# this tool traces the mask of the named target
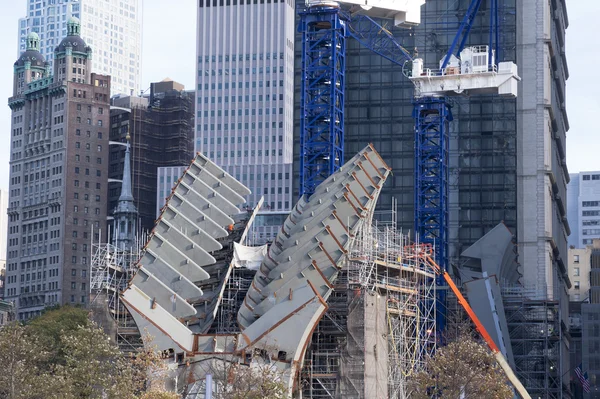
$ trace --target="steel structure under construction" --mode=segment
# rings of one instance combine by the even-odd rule
[[[349,251],[343,271],[334,284],[335,288],[328,302],[329,308],[313,335],[311,345],[308,349],[302,376],[303,396],[313,398],[407,398],[407,380],[413,372],[423,368],[425,360],[435,351],[435,294],[434,273],[424,260],[423,246],[412,243],[408,236],[397,230],[394,212],[390,218],[385,215],[378,215],[378,220],[392,219],[387,222],[378,222],[364,229],[357,235],[353,248]]]
[[[302,397],[402,398],[407,396],[406,379],[422,366],[435,347],[435,274],[425,261],[432,248],[411,243],[408,237],[397,230],[394,214],[389,223],[372,222],[378,195],[390,170],[372,146],[368,146],[315,189],[315,194],[301,199],[285,222],[273,244],[268,247],[248,247],[244,245],[258,207],[252,212],[239,214],[236,206],[248,192],[246,188],[200,153],[175,186],[142,252],[134,275],[120,297],[139,328],[153,335],[153,345],[172,355],[171,360],[177,367],[174,389],[190,398],[202,398],[206,392],[205,375],[215,373],[215,362],[234,363],[242,367],[271,367],[291,392],[302,393]],[[212,390],[223,389],[216,380]]]
[[[119,293],[126,288],[127,283],[134,273],[134,266],[138,259],[141,245],[137,245],[130,249],[120,249],[109,243],[93,243],[92,248],[92,256],[90,286],[91,290],[90,306],[93,311],[95,319],[116,341],[120,348],[125,351],[134,350],[142,345],[140,334],[136,325],[120,299]]]

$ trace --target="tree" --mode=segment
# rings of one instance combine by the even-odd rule
[[[196,364],[195,374],[187,375],[192,370],[184,369],[180,379],[193,381],[204,379],[207,374],[211,374],[213,382],[213,398],[218,399],[281,399],[288,398],[288,391],[283,379],[284,375],[282,371],[276,368],[273,364],[257,362],[253,362],[249,365],[240,363],[238,358],[232,356],[227,359],[210,358]]]
[[[178,395],[161,392],[161,382],[164,377],[166,368],[159,353],[151,348],[140,350],[132,356],[124,354],[96,324],[89,320],[85,310],[71,307],[64,307],[46,312],[25,326],[15,322],[0,330],[0,364],[8,371],[0,374],[0,398],[13,399],[44,399],[48,398],[73,399],[114,399],[177,399]]]
[[[505,375],[488,348],[477,342],[468,335],[463,335],[462,337],[444,347],[439,348],[434,356],[427,361],[425,369],[411,379],[412,399],[446,398],[477,399],[481,398],[492,399],[510,399],[514,397]]]

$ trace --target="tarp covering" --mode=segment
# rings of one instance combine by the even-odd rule
[[[241,268],[242,267],[252,270],[258,270],[263,260],[267,253],[268,246],[266,244],[262,246],[254,247],[245,246],[234,242],[234,259],[233,259],[235,267]]]

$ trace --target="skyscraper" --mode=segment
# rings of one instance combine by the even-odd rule
[[[130,94],[132,90],[137,93],[140,89],[142,14],[142,1],[138,0],[27,0],[27,15],[19,20],[19,37],[18,54],[26,50],[26,36],[33,31],[40,37],[40,52],[52,66],[54,61],[53,56],[55,48],[67,33],[67,22],[70,17],[80,18],[81,24],[81,35],[87,44],[93,48],[94,72],[111,76],[111,94],[123,93]]]
[[[600,171],[594,171],[570,174],[570,181],[568,184],[567,196],[568,219],[571,230],[571,234],[568,239],[568,244],[577,248],[584,248],[588,245],[591,245],[594,239],[600,238]]]
[[[214,0],[200,0],[198,4],[197,67],[196,151],[200,151],[251,189],[252,193],[247,199],[247,206],[255,206],[262,195],[266,198],[261,212],[255,222],[255,241],[263,241],[274,235],[292,206],[293,116],[293,75],[294,59],[293,50],[295,14],[293,2],[271,1],[230,0],[218,2]]]
[[[28,34],[26,50],[15,63],[13,96],[7,101],[12,111],[7,266],[5,299],[15,302],[18,319],[25,319],[35,316],[47,305],[71,303],[86,304],[89,296],[90,240],[100,241],[99,230],[105,233],[107,188],[110,77],[91,73],[91,49],[80,36],[80,23],[75,17],[67,21],[67,34],[57,47],[54,56],[54,75],[49,74],[49,65],[40,51],[40,42],[37,33]]]
[[[8,229],[7,209],[8,205],[8,192],[5,190],[0,190],[0,299],[4,298],[4,286],[6,263],[7,233]]]

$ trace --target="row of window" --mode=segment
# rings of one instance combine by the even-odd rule
[[[82,110],[82,104],[77,104],[76,107],[77,110],[80,111]],[[92,112],[92,107],[93,106],[89,105],[87,107],[87,112],[90,113]],[[98,109],[98,114],[103,114],[103,112],[104,108],[100,107]]]
[[[221,153],[224,159],[230,157],[232,158],[236,157],[236,151],[217,151],[216,154],[216,158],[221,158]],[[250,157],[258,156],[262,156],[262,150],[248,150],[244,150],[243,155],[245,157],[252,156]],[[276,154],[283,157],[283,153],[282,149],[277,150],[270,150],[266,149],[268,150],[264,150],[264,156],[275,156]],[[209,157],[213,160],[215,157],[215,152],[211,150]],[[238,149],[237,154],[238,158],[242,156],[242,151]]]
[[[237,115],[241,117],[243,113],[247,116],[251,115],[253,116],[257,115],[262,116],[263,114],[263,108],[259,108],[258,110],[254,109],[244,109],[246,110],[238,109],[237,111]],[[215,116],[215,110],[210,111],[210,117],[220,116],[219,117],[223,116],[228,117],[229,115],[229,109],[222,110],[218,109]],[[264,115],[276,115],[276,108],[272,108],[272,109],[268,107],[264,109]],[[203,114],[205,118],[209,118],[209,111],[205,110]],[[231,110],[231,116],[236,116],[235,110]],[[201,111],[198,111],[197,116],[201,118],[202,114]],[[279,108],[279,114],[283,114],[283,108]]]
[[[264,129],[269,129],[269,122],[261,122],[255,123],[257,122],[248,123],[250,122],[241,123],[237,123],[237,130],[240,130],[257,129],[255,128],[262,129],[264,125]],[[216,126],[213,122],[210,126],[210,131],[215,131],[215,125],[217,130],[217,131],[224,130],[235,130],[236,125],[235,123],[227,124],[229,123],[221,124],[216,124]],[[283,129],[283,122],[271,122],[271,128],[275,129],[278,127]],[[209,124],[204,124],[202,131],[209,131]]]
[[[254,143],[257,141],[261,144],[263,140],[263,136],[252,136],[250,140],[248,136],[244,136],[243,143],[250,143],[248,142]],[[216,137],[216,144],[221,144],[221,139],[223,139],[223,144],[229,144],[229,137]],[[271,142],[276,143],[277,135],[271,135]],[[237,143],[240,144],[242,143],[242,136],[237,136]],[[209,143],[209,139],[206,137],[204,137],[203,142],[205,145]],[[278,135],[278,141],[283,143],[283,135]],[[210,140],[210,144],[215,144],[215,138],[211,136]],[[264,136],[264,142],[267,143],[269,142],[269,136]],[[236,141],[235,137],[232,137],[230,141],[233,145]]]
[[[596,174],[592,175],[583,175],[583,178],[581,178],[585,181],[594,180],[600,180],[600,174]]]
[[[74,167],[74,170],[75,174],[80,174],[80,167]],[[101,176],[101,171],[102,170],[98,169],[96,171],[96,176],[99,177]],[[89,168],[85,168],[85,175],[90,175],[90,170]]]
[[[582,211],[582,216],[600,216],[600,211],[598,210],[594,210],[596,211]]]
[[[84,194],[83,196],[83,200],[85,201],[89,201],[89,194]],[[101,201],[100,196],[101,195],[96,195],[95,198],[96,202],[100,202]],[[79,197],[80,197],[78,192],[75,192],[74,195],[74,199],[79,199]]]
[[[265,59],[268,60],[273,59],[277,59],[278,53],[261,53],[257,54],[255,53],[253,54],[248,54],[218,55],[214,55],[210,56],[206,55],[204,57],[204,62],[215,62],[232,61],[244,61],[242,60],[250,61],[250,59],[255,60],[261,60]],[[284,59],[284,53],[280,51],[279,55],[279,59]],[[202,56],[198,56],[198,63],[202,62]]]
[[[600,229],[583,229],[582,231],[582,235],[600,235]]]
[[[79,212],[79,207],[78,205],[74,205],[73,207],[73,211],[76,213]],[[85,214],[89,214],[89,207],[83,207],[83,213]],[[100,208],[95,208],[94,213],[95,215],[99,215],[100,213]]]
[[[89,126],[90,125],[92,124],[92,120],[91,118],[87,118],[86,122]],[[82,118],[80,117],[76,117],[76,122],[78,123],[82,123]],[[99,119],[97,121],[97,125],[100,126],[102,126],[103,121]],[[59,117],[62,118],[62,117],[63,116]]]
[[[600,225],[600,220],[585,220],[582,222],[583,226],[595,226]]]
[[[91,147],[90,143],[85,143],[85,149],[90,151]],[[78,149],[81,148],[81,144],[80,142],[76,142],[74,147]],[[100,152],[102,151],[102,145],[97,145],[97,151]]]
[[[271,88],[271,81],[267,81],[263,82],[262,80],[258,82],[254,81],[250,82],[245,82],[245,88],[249,89],[250,87],[255,88],[264,88],[262,87]],[[210,89],[232,89],[236,89],[236,82],[214,83],[214,82],[210,84]],[[244,86],[243,82],[239,81],[241,82],[237,82],[237,88],[241,90]],[[207,90],[209,89],[209,83],[204,83],[204,89]],[[198,84],[198,90],[202,90],[202,84]],[[276,87],[276,81],[273,81],[273,87]]]
[[[268,97],[271,95],[255,94],[251,95],[247,94],[244,96],[237,96],[237,102],[244,102],[246,103],[252,101],[256,102],[258,97],[258,102],[269,101],[277,101],[277,97],[274,93],[272,97]],[[218,97],[212,96],[210,98],[210,104],[220,103],[236,103],[236,96],[216,96]],[[207,104],[209,103],[209,97],[204,97],[204,103]],[[198,97],[198,104],[202,103],[201,102],[201,97]],[[275,112],[272,113],[275,114]]]
[[[596,207],[600,206],[600,201],[583,201],[582,203],[582,207]]]
[[[74,180],[74,186],[76,187],[80,187],[80,181],[78,180]],[[85,181],[84,183],[84,187],[86,188],[90,188],[90,185],[88,181]],[[96,183],[96,189],[101,189],[101,183]]]

